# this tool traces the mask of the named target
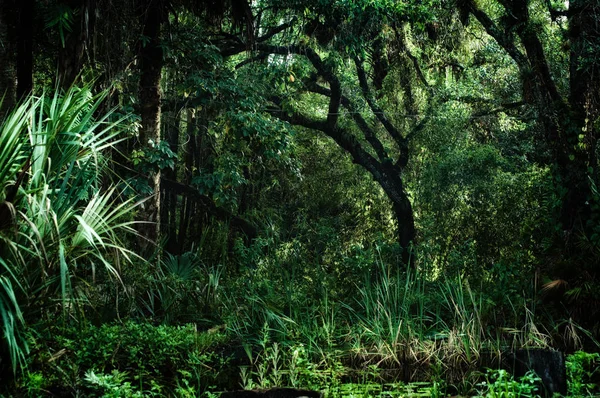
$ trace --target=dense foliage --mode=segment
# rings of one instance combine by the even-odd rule
[[[2,321],[0,393],[10,396],[214,396],[226,390],[286,387],[319,390],[330,396],[539,396],[544,389],[536,372],[511,375],[510,357],[523,350],[557,350],[567,354],[568,396],[593,396],[598,393],[600,319],[600,136],[600,3],[596,0],[547,1],[543,0],[233,0],[229,1],[139,0],[0,0],[0,119],[0,313]]]

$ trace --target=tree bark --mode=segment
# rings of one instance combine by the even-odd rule
[[[564,156],[562,171],[562,178],[568,189],[561,214],[561,220],[566,229],[570,231],[579,223],[583,224],[590,218],[591,209],[588,203],[591,195],[588,175],[598,182],[598,170],[597,147],[598,135],[597,127],[600,115],[600,63],[597,52],[590,52],[600,47],[600,30],[598,26],[600,15],[600,2],[596,0],[574,0],[570,2],[568,16],[569,26],[568,35],[571,46],[570,51],[570,62],[569,125],[565,127],[567,134],[568,140],[565,144],[569,150]],[[585,149],[576,151],[570,148],[583,144]],[[587,168],[592,168],[591,176]],[[572,158],[568,158],[569,154],[573,154]]]
[[[161,44],[161,28],[166,16],[166,4],[161,0],[149,0],[144,3],[144,8],[140,16],[143,29],[140,53],[140,67],[139,97],[141,120],[141,126],[139,132],[139,144],[142,149],[151,147],[152,143],[158,146],[161,136],[161,75],[164,62]],[[151,176],[154,193],[153,199],[149,203],[148,207],[142,216],[153,224],[144,228],[141,232],[149,241],[157,243],[160,236],[160,194],[161,190],[160,186],[161,176],[160,170],[155,170]]]
[[[179,237],[177,233],[177,227],[178,197],[174,192],[165,189],[161,186],[161,229],[166,236],[166,250],[170,253],[175,255],[180,254],[180,246],[178,243]],[[166,124],[164,129],[165,133],[165,138],[168,143],[170,148],[174,153],[178,154],[179,138],[179,123]],[[161,171],[161,178],[163,178],[175,181],[177,178],[177,162],[174,169],[168,168]],[[177,119],[176,114],[173,118]]]
[[[33,89],[33,46],[34,16],[35,4],[34,0],[21,0],[19,3],[19,20],[17,36],[17,99],[21,99],[30,93]]]
[[[72,9],[75,17],[71,32],[66,36],[64,46],[61,44],[58,57],[58,77],[60,85],[66,89],[73,85],[83,69],[85,56],[90,40],[94,36],[95,22],[96,4],[95,0],[68,0],[63,3]]]
[[[12,0],[0,0],[0,99],[3,99],[0,103],[0,121],[12,109],[15,103],[16,95],[16,82],[15,31],[16,29],[14,25],[15,18],[14,11],[14,5]]]

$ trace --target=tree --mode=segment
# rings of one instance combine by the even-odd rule
[[[165,60],[163,49],[165,42],[161,34],[162,27],[168,20],[169,12],[173,10],[177,2],[166,0],[149,0],[142,3],[140,16],[143,29],[140,45],[140,69],[139,96],[141,120],[139,139],[139,144],[142,149],[148,151],[152,147],[159,147],[161,139],[161,102],[162,98],[161,81]],[[161,198],[166,195],[161,188],[161,170],[154,170],[151,176],[154,194],[154,199],[144,215],[145,221],[153,221],[156,228],[151,228],[143,234],[150,240],[156,242],[161,236],[160,228],[161,224]],[[246,0],[232,1],[230,5],[232,13],[232,24],[245,24],[248,28],[247,39],[252,40],[251,33],[252,20],[246,11],[250,8]],[[182,6],[200,15],[212,6],[209,2],[190,3],[182,2]],[[210,11],[220,16],[226,12],[228,8],[222,7]],[[170,203],[175,203],[172,197]]]
[[[3,0],[0,4],[0,60],[3,66],[2,75],[0,79],[0,92],[4,99],[0,113],[0,117],[14,105],[15,101],[22,99],[32,91],[33,85],[33,63],[34,1],[30,0],[19,2],[11,0]]]
[[[140,104],[141,124],[139,134],[139,144],[141,148],[146,148],[159,145],[161,138],[161,79],[164,60],[161,39],[162,24],[167,20],[168,12],[167,8],[168,2],[161,0],[149,0],[141,4],[140,23],[143,27],[140,45],[140,75],[138,99]],[[160,178],[160,170],[154,170],[151,176],[154,194],[154,198],[143,215],[144,221],[155,222],[154,226],[148,226],[144,234],[146,238],[155,243],[160,235],[160,201],[161,197]]]
[[[407,266],[414,263],[411,247],[416,237],[415,222],[411,203],[405,188],[402,175],[409,162],[410,154],[409,146],[411,134],[423,127],[424,122],[416,123],[411,127],[402,129],[387,116],[376,97],[386,95],[381,89],[383,79],[389,73],[390,67],[382,53],[383,29],[393,27],[403,56],[411,57],[400,32],[410,15],[403,5],[393,8],[393,15],[390,22],[386,16],[389,4],[383,2],[370,5],[358,5],[350,9],[333,6],[334,11],[325,11],[330,4],[310,8],[311,15],[325,16],[325,22],[311,19],[303,24],[296,19],[278,26],[267,29],[265,34],[257,38],[253,48],[254,56],[240,63],[239,67],[275,56],[282,61],[272,61],[273,66],[292,57],[293,62],[307,61],[312,69],[298,78],[298,82],[292,85],[300,96],[325,99],[326,118],[319,118],[298,109],[291,98],[275,93],[271,94],[272,108],[268,111],[273,115],[293,125],[319,131],[331,138],[352,157],[353,162],[367,170],[387,195],[397,222],[398,241],[403,250],[402,260]],[[273,44],[275,36],[286,31],[310,31],[312,37],[281,45]],[[418,112],[418,106],[414,101],[411,78],[405,78],[401,87],[404,92],[404,105],[411,116]],[[248,46],[241,41],[230,37],[222,50],[222,54],[227,57],[243,52]],[[341,67],[349,61],[354,63],[354,72],[341,78],[341,74],[349,72]],[[365,60],[367,56],[360,48],[367,48],[370,71],[374,78],[369,79]],[[346,40],[332,40],[336,34],[347,35]],[[402,72],[408,75],[419,72],[405,68]],[[354,86],[361,95],[350,95]],[[329,27],[340,24],[336,33]],[[370,112],[364,112],[363,103]],[[349,119],[345,118],[343,111],[347,112]],[[291,79],[296,80],[293,73]]]
[[[2,101],[0,104],[0,120],[4,117],[7,111],[11,109],[14,104],[16,87],[16,78],[14,48],[14,34],[10,20],[14,19],[10,0],[2,0],[0,3],[0,63],[2,66],[0,73],[0,94],[2,97]]]
[[[550,162],[555,168],[554,172],[557,194],[560,199],[560,215],[558,219],[561,231],[559,235],[567,263],[571,263],[581,254],[575,242],[588,241],[597,246],[598,240],[598,195],[593,191],[598,184],[597,169],[599,165],[597,151],[600,90],[600,81],[596,76],[600,62],[597,56],[597,50],[600,46],[600,30],[596,27],[600,16],[600,3],[596,1],[576,0],[568,3],[568,9],[557,8],[550,2],[498,0],[493,3],[500,7],[502,16],[494,19],[482,4],[473,0],[458,1],[462,9],[475,17],[485,30],[510,56],[519,69],[524,100],[536,109],[540,127],[544,133],[545,145],[551,153]],[[562,25],[566,21],[568,26],[559,39],[564,40],[564,54],[568,60],[569,73],[566,90],[561,88],[563,83],[558,76],[554,76],[548,48],[550,43],[544,41],[543,29],[552,24]]]
[[[61,87],[67,89],[74,84],[84,68],[88,64],[85,60],[87,54],[87,59],[91,59],[93,43],[93,37],[95,36],[97,7],[97,0],[60,0],[54,7],[57,13],[64,13],[67,17],[57,20],[59,27],[60,44],[58,51],[58,80]],[[110,2],[104,6],[111,6]]]

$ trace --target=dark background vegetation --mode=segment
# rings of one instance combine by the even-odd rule
[[[597,351],[600,334],[600,163],[600,3],[596,0],[433,0],[411,1],[375,0],[200,0],[0,0],[0,115],[4,120],[0,134],[0,309],[3,325],[0,383],[8,394],[117,396],[166,395],[190,396],[228,389],[284,386],[316,388],[357,379],[443,382],[453,392],[468,394],[474,390],[477,368],[500,365],[506,353],[523,348]],[[575,374],[599,359],[581,353]]]

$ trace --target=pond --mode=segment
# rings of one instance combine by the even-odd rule
[[[405,398],[421,397],[426,398],[436,398],[442,396],[441,392],[435,383],[423,382],[407,383],[388,383],[384,384],[368,383],[345,383],[329,387],[320,392],[287,388],[283,388],[260,391],[248,391],[226,392],[221,395],[222,398],[250,398],[254,397],[285,398],[315,398],[319,397],[330,398],[364,398],[368,397]]]

